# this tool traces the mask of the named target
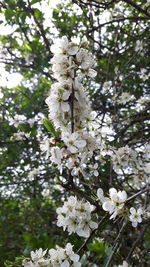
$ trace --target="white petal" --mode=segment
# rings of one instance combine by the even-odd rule
[[[105,197],[103,196],[103,192],[102,188],[99,188],[97,191],[97,196],[101,201],[101,198]]]
[[[74,146],[69,146],[68,149],[69,149],[71,153],[77,153],[78,151],[78,149]]]
[[[67,50],[68,48],[68,42],[69,44],[68,39],[66,36],[63,36],[60,40],[60,45],[63,49]]]
[[[119,191],[118,194],[118,196],[122,202],[125,202],[127,198],[127,194],[126,191]]]
[[[69,267],[70,265],[68,261],[69,260],[65,260],[64,262],[59,265],[62,267]]]
[[[143,213],[143,211],[140,207],[137,211],[138,216],[139,215],[142,215]]]
[[[131,207],[130,210],[131,215],[132,214],[136,214],[136,212],[135,208]]]
[[[74,142],[74,145],[78,147],[78,148],[82,148],[86,146],[86,141],[84,140],[78,140]]]
[[[142,221],[142,219],[140,215],[137,219],[138,223],[141,223]]]
[[[90,223],[90,228],[95,229],[99,228],[98,227],[98,224],[96,222],[92,221]]]
[[[75,55],[76,54],[78,50],[78,46],[71,46],[68,50],[68,54],[71,55]]]
[[[114,210],[114,206],[111,201],[107,201],[103,203],[103,206],[102,206],[105,211],[109,211],[111,214]]]
[[[79,260],[79,255],[74,253],[70,256],[70,259],[74,262],[78,262]]]
[[[71,93],[69,91],[65,91],[63,94],[62,99],[64,100],[68,100],[69,97]]]
[[[137,227],[137,223],[138,225],[137,221],[133,221],[135,222],[132,222],[132,226],[135,227]]]
[[[96,178],[99,174],[97,170],[94,171],[94,176],[96,176]]]
[[[79,136],[77,132],[73,132],[75,133],[72,133],[71,138],[71,140],[75,141],[78,137]]]
[[[109,191],[110,196],[116,194],[117,194],[117,190],[114,188],[110,188]]]
[[[94,78],[97,74],[97,72],[95,70],[91,69],[89,69],[88,74],[89,77]]]
[[[66,102],[62,102],[61,104],[61,108],[63,112],[68,112],[70,109],[70,107],[68,103]]]

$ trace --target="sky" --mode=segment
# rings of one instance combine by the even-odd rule
[[[12,88],[17,86],[21,83],[22,79],[22,75],[18,73],[11,73],[6,71],[5,69],[5,65],[2,63],[0,63],[0,87],[5,87]],[[53,9],[56,8],[57,5],[63,3],[63,0],[51,0],[47,1],[43,1],[41,7],[37,2],[35,5],[32,6],[39,8],[39,6],[40,6],[40,10],[44,13],[45,19],[45,27],[48,26],[51,20],[52,14]],[[1,35],[7,35],[12,33],[14,29],[14,28],[8,25],[6,25],[3,23],[2,25],[1,23],[0,29]],[[5,21],[5,16],[2,14],[0,14],[0,21]],[[45,3],[48,2],[48,5]],[[1,50],[0,53],[1,55]]]

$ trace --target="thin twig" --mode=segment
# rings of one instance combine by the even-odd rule
[[[150,187],[146,187],[148,188],[143,189],[130,197],[126,200],[126,203],[140,195],[150,190]]]
[[[143,236],[148,226],[149,225],[145,225],[137,238],[133,244],[126,258],[126,261],[128,261],[135,249],[137,245]]]
[[[116,251],[118,247],[120,238],[122,233],[123,232],[125,227],[127,223],[126,219],[125,221],[124,219],[124,223],[123,223],[121,228],[114,242],[114,247],[113,245],[112,251],[105,266],[105,267],[109,267],[112,260],[113,256]]]
[[[131,20],[135,21],[142,20],[148,20],[148,18],[146,17],[136,17],[132,16],[134,17],[127,17],[116,19],[111,20],[104,23],[100,24],[97,26],[92,28],[92,30],[89,30],[88,33],[92,33],[90,32],[97,30],[102,27],[110,24],[120,22],[124,22],[126,20]]]

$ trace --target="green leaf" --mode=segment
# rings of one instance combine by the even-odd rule
[[[34,14],[35,16],[38,20],[42,20],[43,16],[42,12],[38,9],[34,9]]]
[[[49,119],[45,118],[43,119],[43,123],[47,130],[55,136],[57,136],[57,132],[56,132],[53,124],[50,120],[49,122]]]
[[[88,246],[89,250],[93,252],[97,253],[100,258],[105,258],[107,254],[108,246],[108,245],[103,242],[104,241],[98,242],[98,241],[94,243],[90,243]]]
[[[32,5],[41,1],[42,0],[32,0],[31,2],[31,6]]]
[[[6,20],[7,20],[11,19],[13,15],[13,11],[9,8],[7,8],[5,12],[5,16]]]
[[[23,24],[24,24],[26,19],[27,13],[26,12],[22,12],[20,13],[20,17],[21,19]]]

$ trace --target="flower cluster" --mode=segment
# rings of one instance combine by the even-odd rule
[[[124,105],[129,102],[134,100],[135,99],[134,95],[131,95],[131,94],[127,92],[123,92],[120,96],[118,96],[117,100],[116,100],[118,104],[123,104]]]
[[[24,124],[25,123],[27,119],[26,116],[22,115],[19,115],[17,114],[13,117],[15,118],[9,118],[9,124],[15,126],[13,127],[17,127],[21,124]]]
[[[79,46],[73,43],[68,41],[67,37],[64,36],[51,46],[51,50],[54,55],[51,61],[52,65],[52,70],[54,74],[54,78],[58,81],[52,85],[50,93],[46,100],[49,110],[49,117],[53,122],[56,128],[60,128],[63,133],[64,130],[71,133],[71,123],[73,123],[76,131],[83,128],[89,118],[91,112],[90,103],[88,96],[82,84],[82,80],[85,75],[92,77],[95,77],[96,73],[92,68],[95,64],[95,60],[93,59],[93,55],[85,49],[86,43],[82,41]],[[73,108],[73,114],[71,113]]]
[[[141,223],[142,221],[142,217],[143,215],[146,219],[150,217],[150,215],[149,208],[148,208],[144,210],[140,207],[141,208],[136,209],[133,207],[132,206],[129,210],[128,206],[125,206],[126,201],[128,201],[126,191],[118,191],[114,188],[110,188],[109,191],[109,197],[105,197],[103,191],[100,187],[97,191],[97,196],[99,201],[101,202],[103,210],[107,211],[111,215],[110,218],[111,219],[115,219],[117,215],[121,216],[127,219],[131,222],[133,227],[137,227],[138,223]]]
[[[98,149],[100,142],[96,135],[96,131],[93,131],[93,115],[89,98],[85,89],[82,83],[86,75],[87,76],[94,78],[97,72],[91,68],[96,64],[92,54],[87,49],[87,44],[84,40],[78,45],[68,41],[67,37],[64,36],[51,46],[51,50],[54,55],[51,61],[54,77],[57,81],[52,85],[49,96],[47,97],[46,101],[49,111],[49,118],[53,123],[56,129],[60,129],[61,135],[59,139],[62,145],[60,146],[52,146],[50,139],[46,137],[41,143],[40,147],[43,153],[46,153],[46,159],[50,158],[51,162],[57,165],[57,167],[62,173],[63,166],[73,170],[73,173],[77,173],[82,170],[83,163],[86,163],[87,159],[91,158],[94,150]],[[76,167],[76,166],[78,166],[78,171]]]
[[[57,220],[57,226],[61,227],[61,225],[65,231],[66,228],[69,233],[69,234],[76,233],[80,236],[87,238],[90,235],[91,229],[96,229],[98,225],[97,224],[96,222],[92,221],[91,214],[94,208],[93,207],[89,202],[85,202],[84,200],[77,200],[77,198],[73,196],[70,196],[67,201],[65,201],[63,206],[57,209],[56,211],[58,215]]]
[[[126,170],[125,169],[130,167],[132,162],[136,162],[137,156],[137,155],[136,151],[135,151],[126,145],[125,147],[121,147],[117,150],[113,150],[113,152],[111,156],[112,156],[113,167],[116,172],[121,169],[122,169]]]
[[[140,73],[139,77],[144,81],[147,81],[145,80],[149,79],[150,75],[147,70],[147,69],[142,68],[140,71]]]
[[[31,258],[29,259],[24,259],[23,264],[22,266],[27,267],[69,267],[69,266],[74,267],[80,267],[81,265],[81,263],[79,261],[79,255],[74,253],[72,249],[72,245],[69,243],[68,242],[66,246],[64,249],[60,247],[57,246],[57,249],[50,249],[48,253],[47,258],[46,256],[47,250],[43,251],[42,248],[39,249],[34,252],[35,251],[31,251]]]
[[[127,199],[127,193],[124,191],[118,191],[114,188],[109,189],[109,198],[105,197],[104,196],[103,191],[100,187],[97,191],[97,195],[102,204],[103,209],[106,211],[108,211],[111,216],[110,219],[115,219],[117,215],[119,215],[122,211],[124,207],[125,202]]]
[[[18,132],[13,134],[13,136],[11,136],[11,140],[19,141],[23,141],[29,139],[30,137],[30,133],[26,133],[22,131],[20,131]]]

